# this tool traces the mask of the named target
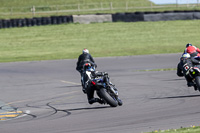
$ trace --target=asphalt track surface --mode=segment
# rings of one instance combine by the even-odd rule
[[[192,125],[198,125],[200,118],[200,92],[196,91],[192,88],[187,88],[184,77],[177,77],[175,70],[167,71],[156,71],[154,69],[172,68],[176,68],[178,62],[181,54],[165,54],[161,55],[150,55],[119,57],[95,58],[97,65],[97,70],[102,71],[108,71],[111,81],[115,84],[119,91],[120,98],[123,100],[124,105],[114,108],[104,105],[96,104],[88,105],[86,95],[82,93],[80,83],[80,74],[75,70],[76,60],[39,61],[31,62],[0,63],[0,86],[1,95],[0,100],[1,108],[1,112],[6,112],[5,106],[24,112],[16,118],[8,118],[0,121],[0,132],[5,133],[92,133],[138,133],[157,130],[173,129],[183,127],[188,127]],[[155,71],[139,71],[141,70],[153,70]]]

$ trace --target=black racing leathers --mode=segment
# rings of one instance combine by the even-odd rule
[[[184,76],[183,71],[183,58],[181,56],[180,61],[177,66],[177,75],[180,77]]]
[[[187,82],[188,87],[194,86],[195,87],[192,80],[193,80],[190,74],[190,71],[192,71],[193,67],[197,67],[200,68],[200,58],[198,56],[194,56],[194,57],[187,58],[181,57],[180,61],[177,67],[177,75],[181,77],[182,76],[184,76]]]
[[[186,80],[188,81],[186,82],[191,82],[192,80],[188,74],[188,72],[191,68],[192,66],[193,68],[193,63],[191,58],[184,58],[183,61],[183,67],[182,65],[183,69],[182,67],[183,73],[184,75]]]
[[[88,53],[84,53],[80,55],[78,59],[77,64],[76,70],[80,72],[81,76],[81,81],[83,89],[83,92],[87,94],[89,104],[93,104],[95,102],[103,103],[103,101],[102,101],[98,98],[94,98],[94,92],[93,88],[87,87],[87,83],[86,85],[85,83],[87,79],[86,75],[83,69],[83,67],[85,63],[89,63],[96,68],[98,66],[95,63],[95,62],[92,56]]]
[[[95,63],[93,57],[88,53],[84,53],[80,55],[78,59],[77,64],[76,70],[80,72],[80,74],[83,68],[83,65],[88,62],[90,62]]]

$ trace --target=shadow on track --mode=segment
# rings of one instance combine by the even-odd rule
[[[53,114],[50,115],[54,115],[58,113],[59,112],[64,112],[67,114],[61,117],[65,117],[71,115],[73,111],[89,110],[95,110],[109,108],[113,108],[109,106],[94,107],[90,107],[80,108],[64,109],[58,109],[52,105],[51,106],[49,102],[48,104],[46,105],[55,111]]]
[[[174,96],[168,97],[154,98],[149,98],[152,99],[173,99],[186,98],[199,97],[200,97],[200,95],[187,95],[185,96]]]
[[[84,108],[76,108],[72,109],[60,110],[61,111],[72,111],[85,110],[94,110],[108,108],[112,108],[109,106],[104,106],[102,107],[92,107],[88,108],[90,107]]]
[[[61,88],[67,88],[65,87],[72,88],[81,87],[81,85],[65,85],[67,86],[58,87]]]
[[[15,119],[17,120],[12,122],[20,122],[18,121],[23,122],[30,121],[34,119],[36,120],[45,119],[51,120],[54,119],[52,120],[63,118],[71,115],[74,111],[91,110],[98,110],[100,109],[113,108],[109,106],[90,107],[77,108],[61,109],[60,109],[56,107],[53,105],[50,104],[52,103],[47,103],[46,106],[26,106],[28,107],[40,109],[45,109],[46,111],[47,112],[37,113],[39,112],[35,113],[36,112],[28,113],[24,112],[23,114],[24,114],[28,117],[21,117],[25,119]],[[48,107],[50,108],[45,108]]]
[[[163,81],[174,81],[185,80],[185,78],[178,78],[174,79],[162,80]]]

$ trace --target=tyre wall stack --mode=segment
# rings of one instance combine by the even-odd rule
[[[143,12],[127,13],[121,13],[113,14],[112,16],[113,22],[119,22],[117,21],[128,22],[145,21],[163,21],[180,20],[189,20],[200,19],[200,11],[167,11],[163,12]]]
[[[0,28],[5,28],[22,27],[39,26],[44,25],[62,24],[65,23],[72,23],[73,21],[73,20],[72,16],[52,16],[50,17],[46,17],[32,18],[16,19],[4,20],[0,20]]]
[[[200,19],[200,10],[195,10],[191,11],[174,11],[154,12],[141,12],[125,13],[105,14],[85,15],[81,15],[61,16],[42,17],[36,18],[38,17],[32,18],[16,19],[4,20],[0,20],[0,29],[3,28],[22,27],[38,26],[45,25],[54,25],[66,23],[81,23],[86,24],[93,23],[112,22],[129,22],[148,21],[162,21],[181,20],[191,20]]]

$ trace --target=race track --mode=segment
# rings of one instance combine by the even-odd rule
[[[149,55],[121,57],[95,58],[97,65],[97,70],[102,71],[108,71],[111,81],[115,84],[119,91],[120,98],[123,100],[123,106],[112,108],[107,105],[101,105],[97,103],[88,105],[86,95],[82,93],[80,83],[80,74],[75,70],[76,60],[37,61],[30,62],[0,63],[0,89],[1,93],[0,102],[1,107],[0,114],[0,132],[5,133],[123,133],[138,133],[152,131],[184,127],[188,127],[192,125],[198,125],[200,117],[200,92],[196,91],[192,88],[187,88],[185,79],[176,75],[176,70],[166,71],[157,71],[154,69],[175,68],[178,64],[181,53],[177,54]],[[19,113],[18,117],[9,117],[2,116],[2,113],[9,113],[13,110]],[[145,70],[154,70],[152,71],[143,71]]]

